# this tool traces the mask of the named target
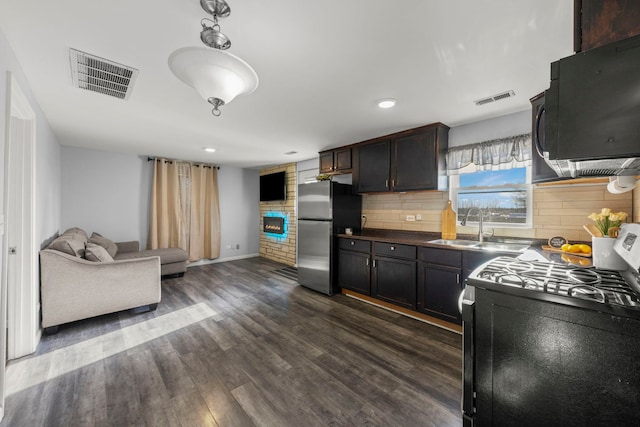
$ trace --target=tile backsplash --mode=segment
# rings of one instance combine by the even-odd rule
[[[533,228],[494,228],[494,234],[500,236],[521,237],[547,239],[552,236],[561,235],[572,241],[590,241],[590,236],[583,230],[582,225],[592,222],[587,216],[593,212],[599,212],[601,208],[608,207],[615,211],[624,211],[630,214],[628,221],[640,222],[640,189],[618,195],[609,193],[606,189],[606,184],[592,184],[588,185],[570,185],[534,186],[533,195]],[[427,191],[401,194],[367,194],[363,196],[363,214],[367,216],[365,227],[370,228],[436,232],[441,231],[441,214],[449,197],[448,192]],[[477,234],[477,225],[473,225],[464,227],[457,225],[458,234]],[[421,215],[421,221],[406,221],[407,215],[414,216]]]

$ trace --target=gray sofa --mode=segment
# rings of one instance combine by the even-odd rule
[[[58,237],[40,252],[41,293],[42,311],[42,325],[46,333],[55,333],[61,324],[109,313],[130,309],[138,312],[154,310],[161,298],[160,276],[171,275],[183,275],[186,270],[187,253],[181,249],[175,248],[139,251],[139,243],[135,241],[116,243],[96,233],[89,236],[80,228],[71,228]]]

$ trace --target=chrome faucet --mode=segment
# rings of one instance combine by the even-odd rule
[[[478,240],[479,242],[483,242],[484,237],[483,234],[483,213],[481,209],[476,207],[473,207],[469,208],[464,218],[461,222],[461,226],[465,226],[468,219],[469,215],[473,210],[477,210],[478,212],[479,221]]]

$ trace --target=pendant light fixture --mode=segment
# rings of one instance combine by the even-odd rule
[[[219,18],[227,18],[230,14],[230,9],[225,0],[200,0],[200,5],[213,19],[205,18],[201,20],[202,31],[200,35],[201,41],[208,47],[187,47],[176,50],[169,57],[168,61],[170,69],[176,77],[186,84],[194,88],[197,93],[213,105],[212,113],[215,117],[220,115],[220,107],[232,101],[236,96],[250,94],[258,87],[258,76],[251,66],[238,57],[225,51],[232,45],[230,39],[220,31]]]

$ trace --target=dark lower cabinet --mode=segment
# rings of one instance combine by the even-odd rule
[[[416,304],[416,261],[375,256],[373,262],[372,296],[399,306],[415,310]]]
[[[458,298],[462,290],[461,279],[461,269],[424,263],[421,262],[419,268],[420,272],[419,279],[419,285],[421,293],[420,298],[421,302],[419,311],[444,320],[454,323],[461,324],[461,315],[458,308]]]
[[[454,250],[422,247],[419,251],[418,258],[419,258],[418,293],[417,310],[428,315],[457,324],[461,324],[461,315],[458,308],[458,298],[462,290],[462,251]]]
[[[339,257],[338,273],[339,281],[339,286],[366,295],[371,295],[370,254],[345,250],[339,250]]]
[[[338,282],[341,287],[394,305],[428,315],[458,325],[462,323],[458,305],[458,299],[464,287],[465,280],[473,269],[490,260],[503,254],[496,252],[451,249],[430,246],[418,247],[413,245],[364,240],[359,238],[339,238]]]
[[[339,249],[338,272],[338,283],[340,287],[347,289],[366,295],[371,295],[371,264],[370,260],[371,254],[371,244],[369,241],[347,238],[340,238],[338,242]]]
[[[372,290],[372,296],[387,302],[409,309],[415,310],[416,306],[416,246],[383,242],[373,242],[373,251]]]

